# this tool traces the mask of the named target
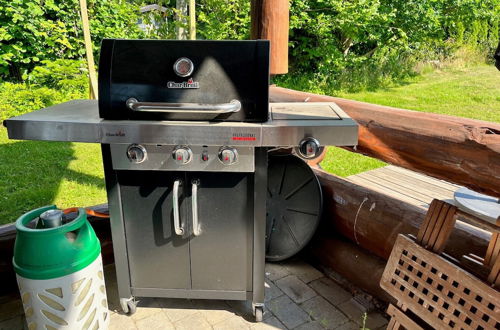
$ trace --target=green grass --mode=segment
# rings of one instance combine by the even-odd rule
[[[29,210],[46,205],[55,204],[60,207],[85,206],[106,202],[101,156],[99,145],[93,144],[28,141],[8,141],[6,129],[0,126],[0,224],[14,222],[18,216]],[[433,72],[414,79],[408,84],[375,92],[340,93],[336,95],[346,98],[397,107],[500,122],[500,73],[491,66],[479,66],[460,70]],[[346,176],[383,166],[383,162],[356,154],[337,148],[331,147],[322,165],[324,169],[341,176]]]
[[[344,93],[337,93],[335,96],[372,103],[401,108],[470,118],[494,122],[500,122],[500,72],[493,67],[485,65],[451,70],[437,71],[412,79],[411,83],[407,83],[403,85],[374,92]],[[337,148],[331,147],[321,165],[327,171],[342,176],[347,176],[384,166],[384,163],[375,159],[356,154]]]
[[[6,128],[0,127],[0,224],[14,222],[21,214],[32,209],[46,205],[55,204],[62,208],[77,206],[86,206],[106,202],[106,197],[100,149],[99,145],[93,144],[31,141],[17,141],[8,139]]]

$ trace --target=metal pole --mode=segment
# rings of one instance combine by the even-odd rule
[[[189,0],[189,15],[190,19],[189,30],[190,31],[189,38],[192,40],[196,40],[196,19],[195,4],[195,0]]]
[[[92,49],[91,37],[90,33],[88,17],[86,0],[80,0],[81,17],[82,21],[83,29],[84,40],[86,52],[87,63],[89,72],[90,88],[90,99],[97,99],[98,97],[97,79],[94,61]]]

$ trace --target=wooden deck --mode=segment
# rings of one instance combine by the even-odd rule
[[[385,194],[416,206],[426,209],[434,198],[442,200],[453,200],[453,193],[460,188],[460,186],[395,166],[390,165],[348,177],[349,181]]]

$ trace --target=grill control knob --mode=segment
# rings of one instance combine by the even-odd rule
[[[298,152],[301,157],[307,159],[312,159],[319,156],[321,153],[319,141],[311,137],[307,138],[303,139],[299,144]]]
[[[147,157],[147,153],[146,149],[142,146],[137,144],[131,144],[127,149],[127,156],[131,163],[142,163]]]
[[[231,165],[237,162],[238,158],[238,154],[236,149],[229,147],[222,147],[219,151],[219,152],[218,156],[220,161],[225,165]]]
[[[191,149],[188,147],[176,147],[173,152],[172,155],[173,158],[178,165],[183,165],[187,164],[192,160],[193,156]]]

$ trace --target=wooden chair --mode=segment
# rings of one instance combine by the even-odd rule
[[[395,244],[381,280],[381,286],[398,301],[397,307],[390,305],[387,311],[391,318],[388,329],[421,329],[422,320],[427,326],[437,329],[500,329],[500,295],[496,288],[500,288],[500,258],[499,221],[493,224],[466,213],[443,201],[433,200],[416,238],[412,239],[404,235],[399,235]],[[480,259],[489,272],[486,283],[441,255],[458,217],[470,223],[493,232],[485,257]]]

